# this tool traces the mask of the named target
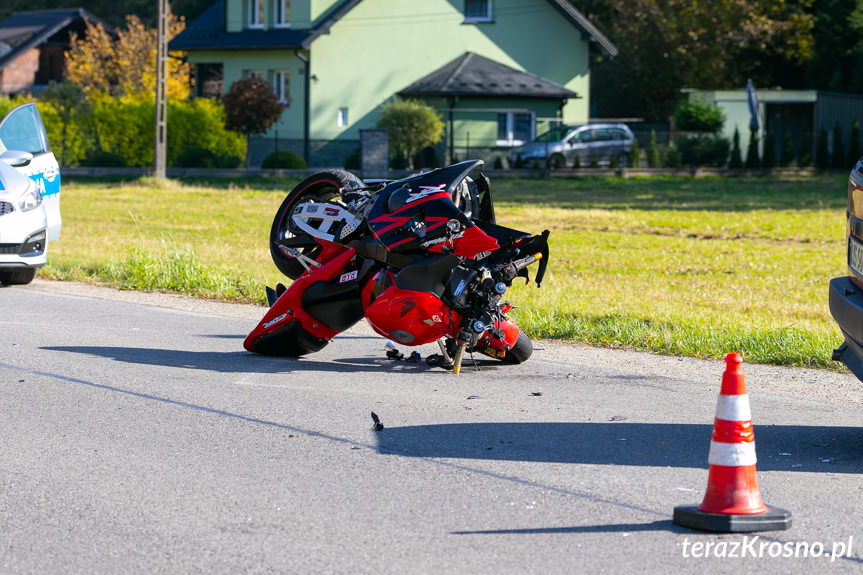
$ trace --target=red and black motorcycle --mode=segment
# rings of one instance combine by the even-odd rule
[[[270,251],[279,270],[294,281],[287,287],[267,288],[270,309],[244,342],[246,350],[267,355],[299,356],[320,350],[335,336],[365,317],[376,333],[412,347],[437,341],[442,352],[430,361],[459,372],[465,351],[481,353],[508,363],[522,363],[532,354],[532,343],[506,315],[513,307],[502,298],[516,276],[529,280],[526,267],[539,260],[535,283],[540,286],[548,261],[548,231],[534,235],[496,225],[489,181],[480,171],[483,161],[467,161],[400,180],[365,183],[344,170],[326,170],[308,177],[289,193],[274,217],[270,238]]]

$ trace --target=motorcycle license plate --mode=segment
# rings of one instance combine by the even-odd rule
[[[858,276],[863,276],[863,243],[853,237],[849,237],[848,258],[848,265]]]

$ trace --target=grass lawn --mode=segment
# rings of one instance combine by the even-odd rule
[[[827,308],[827,281],[844,273],[844,213],[847,175],[799,179],[692,179],[688,178],[499,180],[491,182],[500,224],[532,232],[551,229],[551,258],[543,287],[515,286],[507,296],[521,308],[515,312],[517,321],[533,336],[704,357],[720,357],[731,350],[743,353],[747,361],[836,368],[829,353],[842,342]],[[151,180],[121,182],[65,180],[62,204],[64,223],[62,240],[53,244],[43,276],[106,283],[120,287],[179,291],[210,297],[263,302],[263,286],[283,280],[270,260],[267,239],[272,216],[293,182],[269,180],[155,183]]]

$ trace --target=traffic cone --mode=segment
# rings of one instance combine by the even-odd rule
[[[746,532],[789,529],[791,525],[791,513],[785,510],[769,507],[763,503],[757,485],[755,444],[749,404],[744,378],[741,368],[742,358],[738,353],[730,353],[725,357],[726,367],[718,400],[708,460],[709,464],[708,484],[703,502],[698,506],[678,507],[674,508],[673,521],[678,525],[706,531],[729,532]]]

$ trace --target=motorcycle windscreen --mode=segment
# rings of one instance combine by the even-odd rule
[[[61,182],[58,163],[50,149],[44,125],[34,102],[15,107],[0,122],[0,154],[10,151],[30,153],[32,157],[29,162],[23,162],[18,165],[13,165],[20,173],[32,179],[40,192],[47,217],[49,242],[59,239],[62,225],[60,210],[60,192]]]

